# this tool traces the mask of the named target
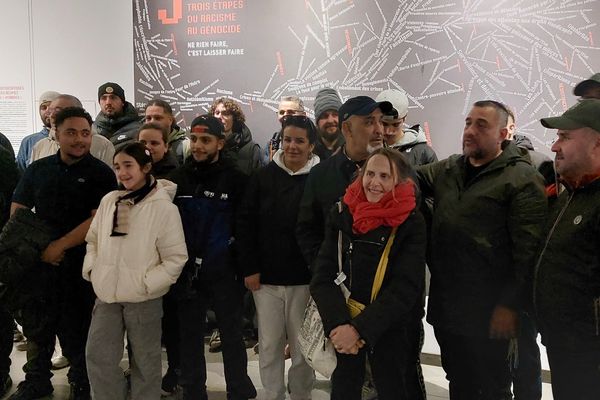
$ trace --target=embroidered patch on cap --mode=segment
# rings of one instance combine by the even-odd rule
[[[114,89],[110,86],[109,86],[105,88],[105,92],[110,94],[111,93],[115,92],[114,91]]]
[[[582,220],[582,215],[579,215],[574,218],[573,223],[576,225],[580,224]]]

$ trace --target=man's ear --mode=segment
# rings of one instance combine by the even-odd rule
[[[225,143],[225,139],[218,139],[217,146],[217,148],[220,152],[224,147]]]
[[[347,121],[343,121],[341,127],[342,134],[347,137],[350,136],[351,136],[351,121],[349,120],[345,120]]]
[[[507,139],[508,135],[508,130],[505,126],[504,128],[500,129],[500,139],[499,143],[501,143],[505,140]]]

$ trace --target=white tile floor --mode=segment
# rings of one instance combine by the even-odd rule
[[[212,354],[207,352],[207,367],[209,398],[213,400],[226,400],[224,377],[220,353]],[[448,387],[443,370],[439,367],[424,365],[423,368],[427,391],[429,400],[435,400],[448,399]],[[56,371],[52,380],[55,390],[54,394],[47,399],[64,400],[68,398],[68,386],[66,376],[67,369]],[[25,353],[14,349],[11,356],[13,363],[11,370],[11,377],[15,383],[10,393],[14,392],[17,383],[25,377],[21,369],[25,361]],[[248,350],[249,363],[248,372],[258,391],[258,399],[261,400],[261,387],[258,366],[258,357],[252,350]],[[329,399],[329,384],[325,378],[319,377],[313,393],[313,400],[324,400]],[[543,384],[543,400],[552,400],[550,384]],[[177,399],[175,395],[168,399]],[[163,362],[163,369],[167,364]]]

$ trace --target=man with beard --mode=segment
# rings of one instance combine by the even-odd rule
[[[125,94],[123,89],[119,84],[108,82],[98,87],[98,99],[101,109],[94,122],[93,127],[93,133],[102,135],[111,141],[115,148],[115,152],[129,142],[134,141],[141,125],[141,119],[138,114],[138,112],[133,105],[125,100]]]
[[[323,239],[325,232],[325,220],[331,208],[344,193],[346,188],[363,162],[372,151],[383,146],[383,129],[382,120],[384,115],[392,109],[392,104],[386,101],[378,102],[367,96],[359,96],[347,100],[339,109],[339,125],[345,139],[345,144],[335,155],[320,163],[312,169],[307,179],[299,210],[297,232],[298,243],[308,265],[312,265]]]
[[[176,158],[180,166],[190,156],[190,145],[189,138],[187,138],[185,130],[181,128],[176,124],[172,108],[169,103],[161,99],[154,99],[147,103],[144,112],[144,122],[156,124],[169,132],[167,139],[167,144],[169,149]]]
[[[50,121],[50,103],[58,97],[60,93],[53,91],[46,91],[39,97],[39,114],[43,124],[42,130],[27,136],[22,140],[17,157],[17,165],[22,172],[30,163],[31,153],[34,145],[40,140],[49,136],[51,126]]]
[[[518,333],[518,315],[530,308],[530,279],[536,252],[540,241],[547,208],[543,179],[531,164],[525,150],[518,148],[513,141],[506,141],[508,112],[504,105],[495,101],[487,100],[475,102],[466,118],[463,134],[463,152],[438,162],[418,167],[417,172],[423,196],[433,196],[434,203],[429,266],[431,274],[427,319],[433,326],[441,351],[441,362],[449,381],[450,399],[513,399],[510,390],[510,359],[516,360],[515,344]]]
[[[313,153],[319,156],[320,160],[323,161],[335,154],[342,147],[345,142],[339,127],[339,123],[338,110],[342,104],[340,98],[335,90],[330,88],[324,88],[317,93],[314,103],[315,119],[319,136],[314,148]]]
[[[205,331],[207,306],[211,305],[216,317],[221,337],[224,370],[228,400],[236,400],[256,398],[256,391],[247,373],[247,356],[242,336],[242,296],[241,283],[237,280],[240,274],[233,252],[235,214],[241,201],[247,178],[237,167],[235,161],[222,155],[225,142],[224,127],[220,120],[210,115],[204,115],[193,119],[190,132],[191,151],[193,159],[171,173],[168,178],[177,184],[175,203],[180,210],[189,258],[180,277],[172,289],[176,299],[180,326],[181,369],[179,383],[183,390],[183,400],[206,400],[206,367],[203,338]]]
[[[36,279],[31,280],[28,290],[35,291],[36,295],[28,297],[28,303],[20,312],[24,331],[29,343],[27,350],[27,362],[24,367],[25,380],[19,384],[18,389],[9,400],[32,400],[49,395],[53,390],[51,382],[50,361],[55,345],[55,334],[60,337],[64,354],[72,364],[67,376],[71,387],[70,400],[86,400],[90,397],[85,358],[85,347],[94,299],[94,294],[91,285],[82,279],[81,272],[86,249],[84,239],[94,214],[103,196],[117,187],[114,172],[105,164],[91,155],[89,151],[92,142],[91,117],[83,108],[72,107],[64,109],[55,116],[56,138],[60,148],[56,154],[34,162],[27,168],[16,189],[11,203],[11,214],[18,208],[34,208],[38,218],[45,222],[55,238],[42,253],[36,273]]]

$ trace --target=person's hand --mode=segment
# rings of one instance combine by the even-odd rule
[[[517,337],[518,321],[518,313],[509,308],[502,306],[496,306],[493,312],[490,322],[490,339],[509,339]]]
[[[65,253],[66,249],[59,238],[58,240],[52,241],[42,253],[41,256],[41,260],[46,263],[56,266],[60,264],[64,258]]]
[[[244,278],[244,283],[246,288],[251,291],[255,291],[260,289],[260,273],[256,273],[256,274],[251,275]]]
[[[330,334],[330,338],[334,347],[336,351],[342,354],[357,354],[359,349],[363,346],[359,346],[360,337],[357,330],[353,326],[348,324],[338,326],[332,330]],[[363,344],[364,347],[364,341]]]

